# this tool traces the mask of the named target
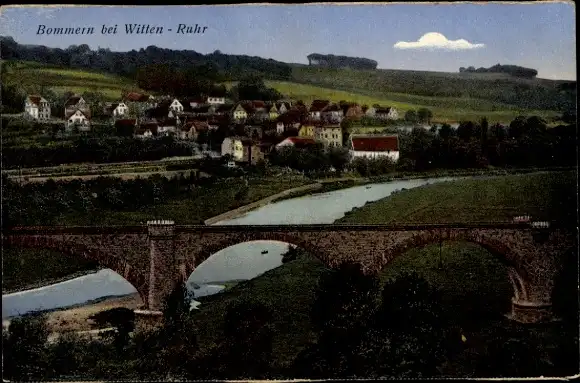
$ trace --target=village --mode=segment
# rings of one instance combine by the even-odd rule
[[[397,134],[351,134],[345,131],[343,121],[348,120],[355,122],[362,118],[371,119],[379,124],[399,120],[399,113],[394,107],[369,106],[343,101],[336,103],[326,100],[315,100],[308,105],[301,101],[285,100],[270,102],[255,100],[233,103],[221,95],[209,95],[202,97],[180,99],[169,96],[154,96],[142,93],[128,92],[118,102],[95,106],[89,103],[80,95],[72,95],[63,105],[63,118],[55,118],[50,111],[56,108],[40,95],[30,95],[26,98],[23,117],[41,123],[58,124],[61,135],[91,132],[95,121],[111,126],[116,135],[144,139],[172,136],[178,139],[196,142],[203,152],[212,152],[228,158],[231,167],[236,163],[254,165],[267,160],[274,151],[289,147],[309,150],[319,148],[327,151],[341,148],[349,151],[351,159],[362,157],[370,158],[387,157],[396,162],[399,158],[399,142]],[[222,131],[220,142],[212,144],[209,137],[218,130]]]

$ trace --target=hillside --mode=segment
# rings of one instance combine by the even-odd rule
[[[403,101],[408,95],[476,99],[483,100],[495,103],[513,105],[513,108],[530,109],[558,110],[575,109],[575,89],[560,90],[561,84],[570,83],[566,81],[557,81],[542,79],[530,79],[514,77],[507,74],[497,73],[454,73],[399,70],[358,70],[321,68],[298,65],[293,67],[292,81],[376,96],[380,95],[387,96],[396,101]],[[504,108],[500,104],[495,108]]]
[[[45,89],[50,89],[60,96],[66,92],[72,92],[82,94],[86,92],[98,92],[103,94],[107,101],[114,101],[120,99],[122,91],[141,91],[131,79],[105,72],[100,72],[92,70],[68,69],[60,67],[36,62],[26,61],[16,61],[14,66],[6,69],[3,75],[2,82],[8,85],[15,85],[23,90],[27,93],[41,93]]]

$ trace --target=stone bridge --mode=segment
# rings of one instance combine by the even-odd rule
[[[123,276],[140,294],[148,310],[159,310],[176,283],[186,280],[196,267],[213,254],[232,245],[255,240],[268,240],[285,242],[305,249],[329,266],[334,268],[346,261],[359,262],[366,273],[377,273],[392,260],[410,249],[444,241],[468,241],[482,246],[506,264],[514,290],[511,318],[529,323],[547,320],[551,318],[551,294],[555,277],[561,263],[561,256],[570,249],[577,247],[576,231],[555,226],[537,227],[524,223],[409,225],[321,225],[179,226],[170,221],[152,221],[143,226],[121,227],[18,227],[4,231],[2,237],[3,246],[49,249],[93,260]]]

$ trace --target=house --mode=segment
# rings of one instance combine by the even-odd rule
[[[264,101],[257,100],[247,103],[247,107],[248,115],[251,119],[257,122],[265,121],[270,118],[269,111],[269,107]]]
[[[335,104],[331,104],[326,107],[320,112],[320,116],[323,121],[333,123],[340,123],[344,116],[343,110],[339,105]]]
[[[298,132],[298,136],[301,137],[314,138],[315,136],[314,127],[315,129],[315,123],[311,121],[308,121],[300,127]]]
[[[247,104],[238,103],[234,109],[232,111],[232,115],[233,119],[237,121],[241,121],[246,119],[251,115],[252,111],[251,107]]]
[[[147,122],[139,125],[135,131],[134,137],[139,138],[150,138],[158,135],[158,124],[155,122]]]
[[[278,118],[279,116],[279,111],[276,105],[277,104],[274,104],[270,106],[269,112],[269,116],[270,120],[274,120]]]
[[[173,99],[169,105],[170,110],[176,113],[180,113],[184,111],[184,107],[182,103],[177,99]]]
[[[309,117],[314,120],[320,120],[322,111],[328,106],[330,105],[330,101],[326,100],[314,100],[311,105],[309,109],[308,108]]]
[[[90,130],[90,114],[84,114],[81,110],[77,110],[65,116],[66,118],[65,127],[67,131],[71,131],[73,127],[77,127],[79,131],[86,131]]]
[[[397,135],[352,135],[350,139],[350,144],[351,158],[353,159],[362,157],[369,158],[387,157],[391,159],[395,162],[397,162],[399,158],[399,144]]]
[[[358,119],[364,116],[364,111],[363,113],[362,107],[357,104],[353,104],[348,107],[345,114],[345,118],[350,119]]]
[[[282,135],[283,134],[285,130],[285,124],[279,121],[277,122],[276,123],[276,132],[278,135]]]
[[[182,139],[191,139],[196,140],[200,132],[209,130],[209,125],[205,122],[196,120],[185,123],[180,127],[179,132],[179,137]]]
[[[226,101],[224,96],[222,95],[210,94],[205,100],[207,104],[216,105],[221,105],[225,104]]]
[[[398,112],[395,108],[389,107],[377,107],[379,108],[375,108],[375,117],[381,119],[388,120],[386,119],[394,120],[399,118]]]
[[[342,134],[342,130],[340,125],[325,125],[321,126],[316,126],[314,129],[314,136],[315,140],[322,143],[325,148],[333,148],[342,147],[342,141],[343,139]]]
[[[127,105],[123,102],[118,102],[120,103],[110,103],[105,106],[103,111],[105,115],[111,117],[115,118],[119,117],[124,116],[128,113],[128,109]]]
[[[221,156],[230,155],[234,161],[242,161],[244,157],[244,151],[242,139],[243,138],[235,136],[233,137],[226,137],[222,143],[221,148]]]
[[[128,112],[134,114],[138,116],[144,113],[147,109],[151,109],[157,107],[157,103],[154,97],[150,95],[136,92],[127,93],[123,99],[124,104],[128,107]]]
[[[30,117],[36,120],[46,120],[50,119],[51,115],[51,108],[49,103],[46,99],[39,95],[30,95],[26,98],[25,103],[24,112],[26,116]]]
[[[276,102],[275,105],[277,109],[279,115],[281,115],[287,113],[291,108],[291,104],[288,102]]]
[[[369,107],[363,107],[363,111],[365,115],[365,116],[373,118],[376,114],[376,108],[373,106]]]
[[[67,120],[74,114],[79,110],[86,118],[90,118],[90,108],[82,96],[76,95],[69,98],[65,103],[65,111],[64,115]]]
[[[315,147],[317,143],[313,138],[301,137],[288,137],[276,145],[276,149],[281,149],[285,147],[308,148]]]
[[[175,134],[177,130],[177,126],[179,125],[179,120],[176,118],[166,118],[158,120],[158,127],[157,132],[159,136],[167,136],[171,134]]]

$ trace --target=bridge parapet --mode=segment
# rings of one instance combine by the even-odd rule
[[[155,220],[147,222],[148,233],[150,237],[168,238],[172,238],[175,232],[175,222],[171,220]]]

